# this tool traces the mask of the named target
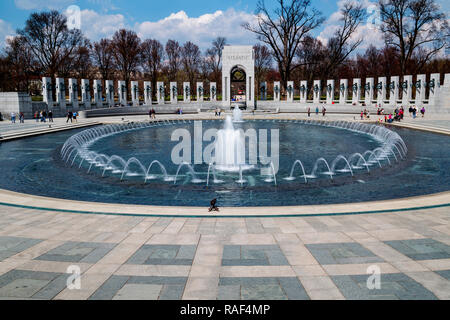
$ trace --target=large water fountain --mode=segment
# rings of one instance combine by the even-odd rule
[[[278,120],[274,119],[244,121],[237,116],[222,121],[204,120],[200,125],[195,121],[179,120],[127,123],[98,126],[76,132],[70,131],[0,145],[0,164],[3,170],[0,188],[26,193],[58,198],[115,203],[188,206],[208,205],[211,199],[218,198],[222,206],[267,206],[309,204],[326,204],[389,199],[447,191],[450,187],[450,154],[450,143],[448,137],[367,123],[339,121]],[[178,130],[202,137],[203,143],[196,146],[193,139],[187,144],[204,151],[201,158],[194,158],[194,152],[190,153],[192,160],[188,161],[185,152],[179,154],[181,161],[174,162],[170,152],[180,141],[171,140],[172,134]],[[272,130],[279,130],[279,161],[274,160],[272,144]],[[250,148],[257,150],[257,163],[250,157]],[[249,139],[249,132],[257,132],[258,140]],[[202,128],[201,134],[195,134],[198,127]],[[207,157],[209,149],[212,157]]]
[[[187,168],[187,173],[191,178],[191,183],[198,184],[205,182],[209,186],[211,172],[214,176],[213,184],[220,184],[224,182],[217,177],[217,171],[231,174],[235,173],[240,175],[234,181],[241,186],[247,181],[243,176],[245,171],[255,169],[255,165],[249,165],[245,160],[246,150],[245,137],[242,129],[234,127],[234,123],[242,122],[242,117],[240,111],[234,111],[234,118],[227,115],[223,128],[218,130],[215,148],[215,157],[213,162],[208,164],[205,180],[198,177],[202,174],[197,172],[190,163],[184,162],[179,165],[174,175],[170,176],[164,164],[154,158],[147,168],[136,156],[127,159],[117,155],[109,155],[89,150],[93,144],[102,139],[125,132],[140,130],[146,128],[176,123],[168,121],[155,123],[146,122],[129,124],[111,125],[89,129],[71,137],[64,145],[61,150],[61,158],[67,164],[73,167],[78,159],[78,168],[82,168],[83,164],[88,164],[87,172],[91,173],[93,168],[99,168],[103,178],[108,171],[122,180],[139,177],[144,184],[160,177],[163,181],[176,183],[183,168]],[[299,179],[307,182],[325,176],[331,179],[335,176],[345,174],[353,176],[358,171],[366,171],[370,174],[370,168],[374,166],[381,168],[392,164],[406,158],[408,150],[405,143],[399,135],[383,126],[366,124],[355,122],[336,121],[332,122],[295,121],[295,122],[309,125],[342,129],[370,136],[380,144],[375,149],[352,153],[347,157],[341,154],[335,156],[334,160],[329,162],[322,156],[313,162],[312,168],[308,171],[301,159],[294,159],[289,175],[282,179],[289,182]],[[268,176],[260,176],[260,181],[278,184],[272,162],[266,171],[271,172]],[[151,172],[153,167],[160,170],[159,176]],[[297,168],[301,169],[300,174],[295,176]],[[255,174],[252,178],[259,178]]]

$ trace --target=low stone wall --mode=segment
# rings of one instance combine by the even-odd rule
[[[96,117],[119,116],[144,115],[148,115],[150,110],[153,109],[155,110],[156,114],[176,114],[180,108],[184,114],[195,114],[200,112],[204,112],[210,110],[214,110],[220,103],[203,102],[205,103],[186,103],[159,105],[147,105],[136,107],[137,106],[117,107],[80,111],[81,117],[90,118]]]
[[[16,113],[16,118],[19,119],[19,113],[22,111],[27,119],[32,118],[33,113],[32,110],[32,104],[31,97],[27,93],[9,92],[0,92],[0,111],[4,119],[9,119],[12,112]]]
[[[322,112],[322,108],[325,107],[328,113],[351,114],[359,115],[362,111],[366,109],[372,114],[376,114],[378,109],[374,106],[366,106],[358,105],[354,106],[352,105],[326,104],[291,102],[279,101],[281,102],[265,101],[257,101],[257,110],[262,111],[268,111],[284,113],[307,113],[309,107],[312,113],[316,113],[316,107],[318,107],[320,112]],[[393,112],[395,108],[386,106],[383,106],[385,112]]]

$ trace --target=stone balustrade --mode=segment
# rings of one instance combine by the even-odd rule
[[[323,104],[340,106],[363,106],[372,107],[376,106],[393,107],[402,105],[406,107],[410,105],[434,107],[440,110],[450,110],[450,102],[447,98],[450,93],[450,74],[445,74],[444,83],[440,84],[441,74],[435,73],[428,76],[422,74],[390,77],[343,79],[336,81],[332,79],[325,82],[318,80],[313,80],[311,88],[307,81],[288,81],[286,89],[282,90],[281,82],[277,81],[272,83],[260,82],[259,87],[258,106],[264,107],[287,106],[292,107],[312,104]],[[175,105],[187,103],[212,106],[219,101],[216,82],[209,83],[209,92],[205,90],[204,83],[200,82],[195,83],[195,88],[191,88],[190,82],[184,82],[179,90],[177,82],[171,82],[167,85],[163,82],[157,82],[156,88],[152,88],[151,82],[147,81],[143,82],[143,91],[139,86],[141,81],[131,81],[128,89],[125,81],[95,80],[81,79],[79,85],[77,79],[68,79],[58,78],[53,85],[51,78],[46,77],[42,78],[42,89],[43,103],[56,114],[63,115],[70,111],[79,111],[108,108],[116,106],[129,107],[149,106],[155,103],[162,106],[168,103]],[[6,98],[2,100],[5,105],[0,106],[0,112],[7,113],[14,109],[15,112],[23,112],[30,116],[33,112],[32,102],[23,95],[11,94]],[[221,104],[226,108],[225,103],[233,104],[229,97],[222,97]],[[131,96],[131,102],[128,104],[128,92]],[[152,101],[152,95],[156,95],[156,101]],[[196,95],[193,100],[191,95],[194,91]],[[205,99],[205,95],[209,95],[209,101]],[[179,99],[181,95],[183,100]]]

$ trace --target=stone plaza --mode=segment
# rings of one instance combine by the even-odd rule
[[[223,207],[219,213],[208,213],[209,208],[106,203],[57,198],[0,189],[0,299],[63,300],[346,300],[450,300],[450,191],[407,198],[366,202],[268,207]],[[391,124],[393,129],[405,129],[448,137],[450,133],[450,75],[432,74],[428,81],[425,75],[354,79],[349,87],[349,79],[328,80],[326,84],[316,79],[310,91],[306,81],[289,81],[283,99],[280,82],[259,84],[260,96],[256,97],[252,46],[225,46],[222,78],[222,100],[218,99],[217,83],[213,82],[196,82],[196,100],[191,97],[190,83],[185,81],[178,90],[178,83],[157,82],[156,101],[152,101],[151,82],[131,81],[128,89],[124,81],[91,81],[57,78],[55,85],[50,78],[44,77],[42,83],[43,102],[32,102],[30,95],[19,93],[0,93],[0,110],[3,114],[24,112],[28,120],[39,109],[53,110],[56,116],[53,125],[27,120],[25,124],[0,123],[0,149],[12,141],[61,133],[112,124],[119,126],[137,123],[164,124],[203,120],[208,121],[225,120],[233,108],[244,108],[244,120],[333,122],[377,124],[385,118],[376,112],[382,106],[388,113],[400,106],[426,106],[426,118],[415,119],[405,116],[404,122]],[[78,111],[84,116],[75,123],[67,123],[63,116],[69,111]],[[328,114],[308,116],[306,110],[327,107]],[[371,110],[371,119],[358,120],[363,109]],[[78,275],[78,288],[69,286],[74,274]],[[149,109],[156,109],[157,119],[148,119]],[[226,113],[219,117],[214,115],[218,107]],[[125,165],[121,177],[127,174]],[[239,81],[239,88],[232,86]],[[182,108],[182,114],[174,114]]]

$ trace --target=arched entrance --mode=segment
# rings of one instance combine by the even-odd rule
[[[225,108],[234,107],[237,103],[242,108],[253,108],[255,104],[254,99],[254,93],[255,89],[254,82],[254,52],[252,46],[225,46],[222,55],[223,59],[222,66],[222,103]]]
[[[235,66],[231,71],[230,75],[231,87],[231,103],[245,104],[247,99],[246,98],[246,73],[243,67],[239,66]]]

